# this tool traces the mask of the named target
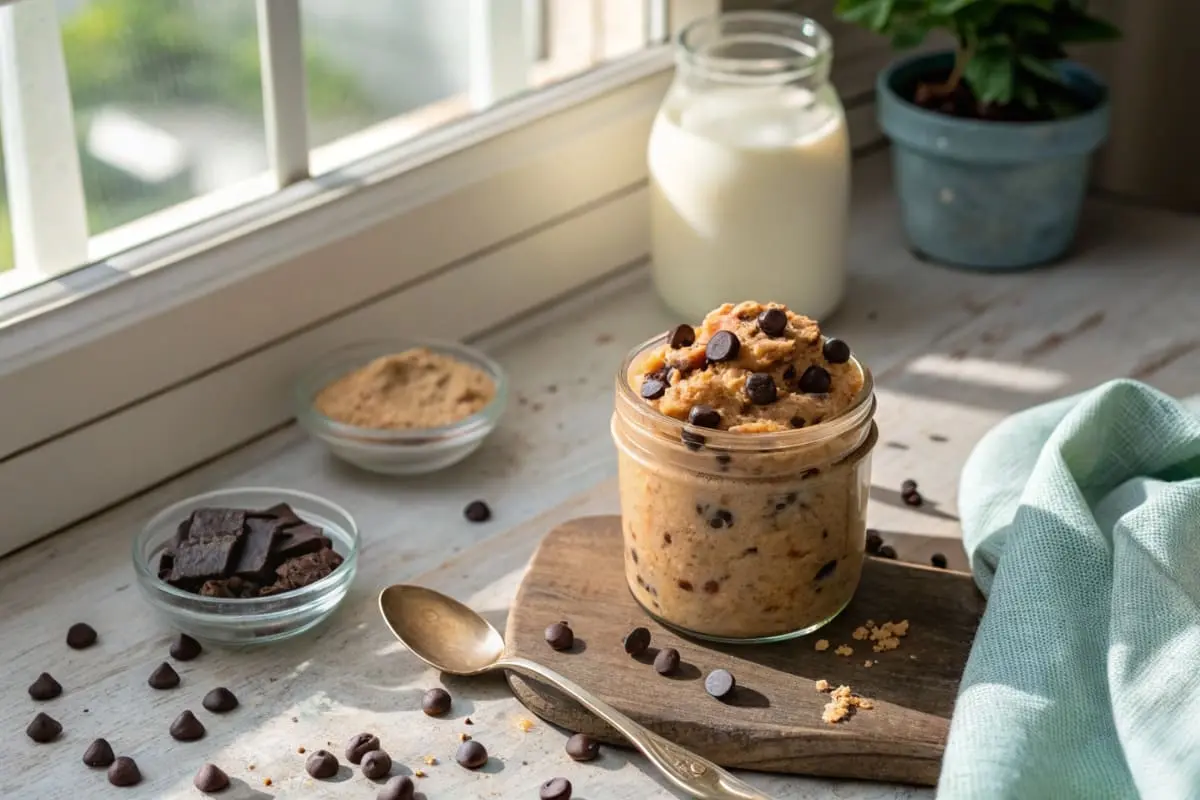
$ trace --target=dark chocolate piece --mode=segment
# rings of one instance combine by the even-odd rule
[[[171,724],[169,730],[170,736],[179,741],[194,741],[204,737],[206,729],[190,710],[183,710]]]
[[[108,780],[113,786],[122,787],[132,786],[141,782],[142,778],[140,771],[136,763],[131,757],[122,756],[117,758],[109,768],[107,774]]]
[[[274,586],[278,590],[296,589],[313,583],[327,576],[342,563],[343,558],[331,549],[323,549],[316,552],[296,557],[283,562],[276,570],[277,580]]]
[[[931,565],[936,568],[943,569],[947,568],[948,562],[946,556],[941,553],[934,553],[931,557]]]
[[[85,623],[76,623],[69,628],[66,639],[67,645],[73,649],[84,649],[93,645],[97,640],[97,633],[91,626]]]
[[[56,698],[62,694],[62,687],[49,673],[43,672],[39,676],[28,688],[28,693],[34,700],[45,701]]]
[[[26,732],[30,739],[38,743],[48,743],[57,738],[62,733],[62,724],[45,713],[38,713],[26,728]]]
[[[274,545],[276,538],[281,535],[281,526],[278,520],[254,517],[246,519],[246,529],[241,549],[233,569],[235,575],[244,579],[261,581],[270,574],[272,565],[275,561],[275,552]]]
[[[109,743],[104,738],[98,738],[91,743],[86,750],[82,758],[83,763],[90,767],[107,767],[113,764],[115,760],[115,755]]]
[[[593,761],[599,754],[599,742],[593,738],[583,733],[576,733],[569,738],[565,745],[565,750],[569,757],[576,761],[583,762]]]
[[[219,793],[230,786],[230,780],[227,774],[214,764],[205,763],[196,774],[193,781],[194,786],[202,793]]]
[[[544,636],[546,641],[552,649],[561,651],[570,649],[574,643],[573,630],[564,622],[554,622],[545,629]]]
[[[664,648],[657,653],[654,662],[654,669],[661,675],[670,675],[676,672],[680,664],[681,658],[678,650],[671,648]]]
[[[394,776],[380,789],[376,800],[413,800],[414,796],[414,784],[411,778],[407,776]]]
[[[487,521],[491,516],[491,511],[488,505],[482,500],[476,500],[469,503],[464,509],[464,515],[468,521],[479,523]]]
[[[324,547],[328,546],[328,541],[321,528],[307,523],[302,523],[280,531],[273,543],[272,553],[276,562],[318,551]]]
[[[840,364],[848,362],[851,356],[851,349],[844,341],[835,338],[831,338],[826,340],[823,346],[823,355],[826,361],[831,364]]]
[[[422,698],[422,710],[426,715],[435,717],[444,715],[451,709],[452,703],[451,695],[445,690],[439,687],[435,687],[426,691]]]
[[[228,689],[224,687],[217,687],[206,694],[201,703],[205,709],[213,713],[226,713],[238,708],[239,702],[235,695]]]
[[[762,311],[757,317],[757,325],[760,331],[765,335],[772,338],[781,336],[786,330],[788,323],[788,318],[786,312],[778,308],[773,308]]]
[[[474,770],[484,766],[488,760],[488,754],[486,748],[476,740],[472,739],[464,742],[457,749],[455,759],[463,767]]]
[[[189,661],[194,659],[200,655],[203,649],[200,643],[192,637],[186,634],[181,633],[172,643],[169,651],[171,656],[179,661]]]
[[[716,363],[736,360],[740,351],[740,341],[733,332],[725,330],[721,330],[713,334],[706,346],[706,356],[708,360]]]
[[[173,568],[168,582],[178,586],[198,585],[210,580],[220,579],[227,576],[236,562],[244,539],[243,534],[217,533],[193,533],[187,541],[181,544],[175,554]]]
[[[314,752],[306,759],[305,768],[309,775],[316,779],[327,779],[336,775],[339,770],[339,764],[336,756],[326,750],[321,749]]]
[[[280,522],[283,526],[290,526],[302,523],[303,521],[287,503],[282,502],[255,514],[255,516],[274,518]]]
[[[380,750],[375,750],[366,753],[362,758],[361,767],[362,774],[368,779],[377,780],[384,778],[390,773],[392,766],[392,759],[386,751]]]
[[[539,789],[539,800],[570,800],[572,793],[572,785],[566,778],[557,777],[544,782]]]
[[[171,689],[180,685],[180,677],[169,663],[163,662],[152,672],[148,679],[148,684],[153,688],[159,690]]]
[[[706,428],[718,428],[721,423],[721,414],[715,409],[706,405],[695,405],[689,411],[688,422],[693,425]]]
[[[359,765],[366,753],[380,749],[380,740],[375,734],[363,732],[354,736],[347,742],[345,753],[346,758],[351,764]]]
[[[645,652],[650,645],[651,635],[648,629],[644,627],[637,627],[625,636],[623,640],[623,646],[626,653],[632,656],[638,656]]]
[[[756,405],[768,405],[777,401],[777,387],[771,375],[767,373],[753,373],[747,379],[744,385],[745,392],[750,401]]]

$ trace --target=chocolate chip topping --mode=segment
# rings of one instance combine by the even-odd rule
[[[207,693],[203,699],[202,704],[205,709],[214,713],[226,713],[237,708],[239,704],[237,697],[228,689],[224,687],[217,687]]]
[[[851,348],[841,339],[831,338],[826,340],[823,346],[823,355],[826,361],[831,364],[840,364],[848,362],[851,356]]]
[[[777,387],[771,375],[764,373],[752,373],[745,382],[745,391],[748,398],[756,405],[768,405],[777,401]]]
[[[147,681],[150,687],[159,690],[164,690],[174,688],[180,685],[180,676],[169,663],[163,662],[152,672]]]
[[[594,760],[599,754],[599,742],[593,738],[583,733],[574,733],[565,744],[565,750],[569,757],[576,761],[587,762]]]
[[[376,735],[365,732],[351,737],[346,746],[345,757],[351,763],[356,765],[360,764],[365,754],[381,748],[380,740]]]
[[[116,759],[107,771],[107,777],[111,785],[118,787],[126,787],[135,785],[141,782],[142,778],[140,771],[136,763],[131,757],[121,756]]]
[[[392,766],[392,759],[386,751],[380,750],[375,750],[367,753],[363,756],[361,767],[362,774],[368,779],[377,780],[384,778],[390,773]]]
[[[26,728],[26,735],[36,743],[48,743],[57,738],[62,733],[62,724],[45,713],[38,713]]]
[[[202,793],[215,793],[225,790],[230,784],[230,780],[227,774],[214,764],[207,763],[202,766],[193,779],[194,786]]]
[[[713,334],[706,346],[705,353],[708,360],[717,363],[731,361],[737,358],[740,351],[740,342],[736,335],[729,331],[722,330]]]
[[[717,410],[709,406],[700,404],[693,406],[690,410],[688,416],[688,422],[694,426],[717,429],[721,423],[721,415]]]
[[[458,764],[468,769],[477,769],[485,765],[488,760],[488,754],[486,748],[476,740],[472,739],[461,743],[456,752],[455,758]]]
[[[422,709],[425,714],[429,716],[441,716],[447,713],[451,709],[452,703],[451,695],[445,690],[441,688],[436,687],[426,691],[422,698]]]
[[[478,523],[487,521],[491,516],[491,511],[489,506],[482,500],[477,500],[469,503],[464,509],[464,515],[467,520]]]
[[[186,634],[181,633],[172,643],[170,647],[170,655],[175,659],[179,661],[189,661],[194,659],[200,655],[203,649],[200,643],[192,637]]]
[[[85,751],[82,760],[85,765],[91,767],[107,767],[113,763],[115,759],[115,755],[109,743],[104,738],[97,738],[88,747]]]
[[[559,777],[555,777],[543,783],[539,789],[539,800],[570,800],[572,793],[572,785],[567,779]]]
[[[760,331],[765,335],[772,338],[781,336],[785,332],[788,322],[787,314],[782,309],[776,308],[773,308],[762,311],[757,317],[757,324]]]
[[[877,557],[895,560],[897,557],[897,551],[890,545],[884,545],[879,548],[877,555]]]
[[[670,675],[677,671],[681,660],[678,650],[671,648],[663,648],[656,656],[654,662],[654,669],[661,675]]]
[[[733,675],[726,670],[719,669],[711,672],[705,677],[705,688],[708,694],[718,699],[725,698],[731,694],[735,688],[736,682]]]
[[[666,392],[668,385],[665,381],[653,376],[647,376],[644,379],[640,389],[640,393],[644,400],[653,400],[661,398]]]
[[[691,346],[695,341],[695,330],[691,325],[685,324],[681,324],[673,328],[669,335],[669,346],[673,349],[678,349]]]
[[[46,701],[57,697],[62,694],[62,687],[49,673],[43,672],[39,676],[28,688],[28,692],[31,698],[38,701]]]
[[[798,390],[803,393],[814,394],[827,393],[831,387],[831,377],[828,371],[818,365],[810,365],[798,379]]]
[[[169,732],[172,737],[179,741],[194,741],[204,737],[206,729],[190,710],[183,710],[170,725]]]
[[[645,652],[650,645],[651,635],[648,629],[644,627],[637,627],[628,633],[623,640],[623,646],[626,653],[632,656],[638,656]]]
[[[339,762],[335,755],[324,749],[320,749],[309,755],[305,762],[305,769],[312,778],[319,779],[327,779],[336,775],[339,770]]]
[[[97,633],[91,626],[85,623],[76,623],[69,628],[66,639],[66,643],[73,649],[84,649],[93,645],[97,640]]]
[[[947,568],[948,563],[947,558],[943,553],[934,553],[931,557],[931,565],[936,568],[943,569]]]
[[[573,630],[564,622],[555,622],[548,626],[545,630],[544,636],[546,641],[552,649],[559,651],[568,650],[573,646],[574,642]]]
[[[415,787],[412,779],[407,776],[394,776],[379,790],[376,800],[413,800],[414,796]]]

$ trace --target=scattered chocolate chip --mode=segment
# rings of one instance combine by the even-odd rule
[[[901,485],[901,495],[917,491],[918,485],[916,481],[911,479],[905,479]]]
[[[643,381],[640,390],[641,398],[648,400],[655,400],[661,398],[665,393],[668,387],[667,382],[655,377],[646,377]]]
[[[868,529],[866,532],[866,539],[865,548],[867,553],[873,555],[877,554],[880,549],[883,545],[883,539],[876,530]]]
[[[580,733],[574,733],[567,741],[565,745],[565,751],[571,759],[580,762],[588,762],[597,758],[599,754],[599,742],[586,734]]]
[[[912,507],[918,507],[923,505],[923,498],[921,494],[915,490],[902,495],[902,499],[905,504]]]
[[[725,468],[732,462],[732,456],[727,453],[718,453],[715,458],[716,461],[720,467]]]
[[[108,769],[107,777],[111,785],[118,787],[126,787],[135,785],[141,782],[142,778],[140,771],[135,761],[127,756],[117,757]]]
[[[58,737],[62,730],[62,725],[58,721],[43,713],[38,713],[26,728],[26,732],[30,739],[38,743],[49,743]]]
[[[889,545],[882,545],[877,552],[877,556],[881,558],[892,559],[897,559],[897,554],[894,548]]]
[[[207,693],[203,699],[202,704],[205,709],[214,713],[226,713],[238,708],[239,702],[235,695],[228,689],[224,687],[217,687]]]
[[[805,427],[805,421],[802,417],[798,416],[794,416],[790,419],[789,423],[792,428],[797,429]]]
[[[203,725],[190,710],[183,710],[170,725],[169,732],[172,737],[179,741],[194,741],[204,737],[206,731]]]
[[[705,354],[709,361],[716,363],[731,361],[737,358],[740,351],[740,342],[736,335],[729,331],[723,330],[715,332],[706,345]]]
[[[851,356],[851,348],[842,340],[834,338],[830,338],[825,341],[823,348],[823,355],[825,360],[831,364],[840,364],[848,362]]]
[[[422,696],[422,710],[426,715],[435,717],[443,715],[450,711],[452,704],[452,697],[444,688],[437,687],[427,690]],[[354,759],[348,755],[352,762]]]
[[[681,434],[681,438],[687,449],[694,452],[702,449],[707,440],[703,435],[684,429]]]
[[[56,698],[62,694],[62,687],[49,673],[43,672],[39,676],[28,688],[28,693],[33,700],[44,701]]]
[[[309,755],[305,762],[305,769],[310,776],[316,779],[327,779],[335,776],[339,770],[339,762],[335,755],[325,749],[320,749]]]
[[[718,509],[708,521],[710,526],[715,529],[719,529],[733,526],[733,518],[732,513],[724,509]]]
[[[377,780],[384,778],[390,773],[392,766],[392,759],[386,751],[380,750],[375,750],[367,753],[363,756],[361,767],[362,774],[368,779]]]
[[[721,414],[715,409],[706,405],[695,405],[690,410],[688,416],[688,422],[698,427],[717,429],[721,423]]]
[[[110,745],[104,738],[97,738],[88,746],[82,758],[83,763],[90,767],[108,767],[115,761],[115,755]]]
[[[554,622],[545,629],[544,635],[546,641],[552,649],[559,651],[570,649],[574,643],[573,630],[564,622]]]
[[[179,661],[189,661],[194,659],[200,655],[202,651],[202,646],[197,640],[186,634],[181,633],[172,643],[170,647],[170,655],[175,659]]]
[[[566,778],[557,777],[544,782],[539,789],[539,796],[540,800],[570,800],[572,793],[572,785]]]
[[[948,562],[946,556],[940,553],[934,553],[931,557],[931,565],[936,568],[943,569],[947,568]]]
[[[478,523],[484,522],[490,519],[491,515],[491,511],[488,505],[482,500],[476,500],[469,503],[464,509],[464,515],[467,520]]]
[[[827,562],[821,566],[814,576],[814,581],[820,581],[830,576],[835,570],[839,562],[835,559]]]
[[[811,394],[827,393],[831,387],[831,378],[829,373],[822,367],[815,365],[810,365],[800,377],[797,384],[800,392]]]
[[[714,580],[708,580],[703,587],[704,591],[709,594],[715,594],[719,591],[720,585],[718,581]]]
[[[673,349],[678,349],[691,346],[695,341],[695,330],[691,325],[685,324],[681,324],[672,329],[669,335],[669,346]]]
[[[782,309],[776,308],[773,308],[762,311],[757,317],[757,325],[760,331],[765,335],[772,338],[781,336],[785,332],[788,322],[787,314]]]
[[[345,749],[345,757],[351,764],[359,765],[366,753],[381,749],[380,739],[372,733],[363,732],[350,738]],[[440,690],[429,690],[431,692]]]
[[[706,692],[715,698],[722,699],[730,695],[734,690],[736,683],[733,675],[726,670],[719,669],[711,672],[705,677],[705,686]]]
[[[180,683],[180,676],[169,663],[163,662],[152,672],[148,679],[149,686],[157,690],[164,690],[177,687]]]
[[[379,790],[376,800],[413,800],[415,787],[412,779],[407,776],[394,776]]]
[[[644,627],[637,627],[628,633],[623,640],[623,646],[626,653],[632,656],[638,656],[644,653],[649,646],[651,639],[651,635],[648,629]]]
[[[76,623],[69,627],[66,639],[68,646],[74,649],[84,649],[93,645],[97,640],[97,633],[91,626],[85,623]]]
[[[468,769],[477,769],[485,765],[488,760],[488,754],[486,748],[476,740],[472,739],[460,744],[454,756],[458,764]]]
[[[753,373],[747,379],[744,386],[747,397],[756,405],[768,405],[778,400],[777,388],[771,375],[764,373]]]
[[[671,648],[664,648],[657,653],[654,662],[654,668],[660,675],[672,675],[678,668],[681,660],[678,650]]]
[[[201,793],[219,793],[229,787],[230,783],[228,775],[214,764],[206,763],[200,769],[194,777],[193,784]]]
[[[683,579],[677,580],[677,585],[681,590],[690,592],[693,591],[693,586],[691,582]]]

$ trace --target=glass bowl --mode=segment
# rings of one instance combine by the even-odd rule
[[[226,645],[262,644],[289,638],[308,631],[329,616],[346,595],[356,573],[360,537],[352,516],[339,506],[315,495],[290,489],[259,487],[216,490],[175,503],[155,515],[136,538],[133,547],[133,560],[139,586],[146,599],[173,627],[198,639]],[[159,557],[172,540],[180,522],[197,509],[207,507],[250,509],[265,509],[283,501],[307,522],[322,528],[344,562],[328,576],[292,592],[254,598],[220,598],[203,596],[179,589],[158,578],[157,569]]]
[[[395,339],[363,342],[332,351],[319,359],[298,378],[294,394],[295,414],[298,422],[310,435],[324,443],[333,455],[365,470],[388,475],[415,475],[438,471],[461,461],[475,451],[495,428],[506,406],[508,386],[507,378],[499,365],[477,349],[458,343],[437,341]],[[495,383],[495,395],[491,402],[477,413],[452,424],[438,428],[397,430],[364,428],[337,422],[317,411],[314,404],[315,396],[329,384],[380,357],[399,353],[421,346],[479,368]]]

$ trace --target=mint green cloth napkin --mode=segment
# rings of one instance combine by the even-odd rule
[[[989,601],[963,676],[938,789],[938,800],[1074,800],[1200,798],[1200,405],[1185,404],[1135,381],[1110,382],[1083,394],[1015,414],[988,433],[972,453],[962,473],[959,500],[965,547],[977,582]]]

